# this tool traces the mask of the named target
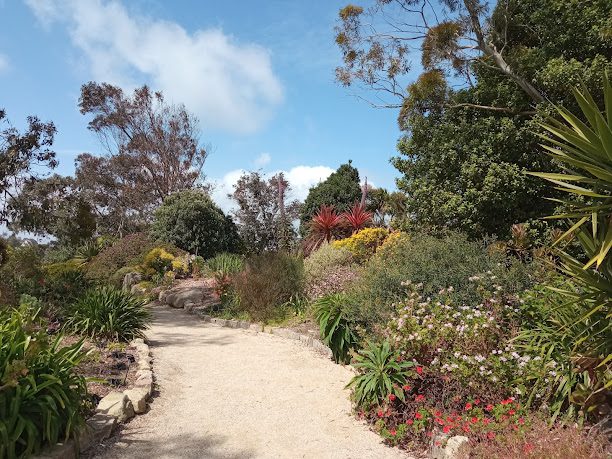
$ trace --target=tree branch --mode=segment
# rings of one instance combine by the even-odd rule
[[[459,104],[449,105],[448,108],[461,108],[463,107],[476,109],[481,110],[485,110],[497,112],[506,113],[511,115],[528,116],[532,116],[538,113],[534,110],[524,111],[519,111],[511,109],[512,108],[503,107],[487,106],[469,103],[461,103]]]

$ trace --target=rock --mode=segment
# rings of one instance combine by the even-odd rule
[[[454,436],[450,438],[446,435],[438,433],[432,441],[432,445],[429,456],[432,459],[469,459],[470,451],[469,439],[464,436]]]
[[[145,388],[150,396],[153,391],[154,382],[153,381],[153,375],[152,371],[148,370],[139,370],[136,374],[137,379],[134,385],[139,388]]]
[[[87,420],[85,428],[81,435],[79,435],[79,449],[81,452],[107,438],[110,437],[117,423],[117,418],[114,416],[102,413],[97,413]]]
[[[161,303],[166,303],[166,298],[168,294],[168,290],[163,290],[159,292],[159,294],[158,298]]]
[[[135,387],[135,388],[124,391],[124,394],[128,397],[132,404],[134,408],[135,413],[140,414],[145,412],[147,408],[147,400],[149,396],[149,392],[147,387]]]
[[[134,416],[134,408],[128,397],[122,392],[113,391],[100,400],[96,412],[110,415],[116,417],[118,422],[124,422],[130,419]]]
[[[143,283],[138,283],[134,285],[133,284],[130,290],[130,293],[134,295],[141,296],[147,294],[147,289],[146,285],[143,285]]]
[[[126,274],[123,280],[123,284],[122,289],[127,292],[131,292],[132,286],[136,285],[137,284],[143,280],[143,275],[137,272],[131,272]]]
[[[169,305],[175,308],[184,308],[185,304],[190,303],[198,304],[201,303],[204,297],[204,293],[203,289],[199,287],[193,288],[188,288],[178,291],[168,293],[165,298],[165,302]]]

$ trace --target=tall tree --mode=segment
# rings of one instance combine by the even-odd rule
[[[289,250],[293,245],[296,236],[293,223],[299,216],[300,203],[296,200],[287,202],[286,198],[287,194],[291,190],[290,185],[281,172],[267,180],[258,172],[251,172],[242,175],[234,186],[234,192],[228,196],[236,201],[238,207],[233,213],[238,225],[240,235],[248,253],[260,253],[266,251]]]
[[[375,105],[400,108],[399,125],[405,133],[399,144],[400,155],[392,162],[402,174],[397,186],[409,195],[407,210],[414,224],[436,228],[453,226],[476,236],[487,234],[508,235],[511,224],[538,217],[550,211],[551,204],[536,198],[544,193],[542,184],[525,175],[526,170],[554,170],[550,159],[535,155],[539,120],[552,111],[549,101],[571,105],[569,87],[582,79],[589,88],[600,88],[604,68],[611,66],[612,30],[609,22],[612,6],[608,0],[501,0],[490,10],[487,2],[476,0],[377,0],[369,10],[349,5],[341,11],[336,40],[343,52],[344,65],[336,70],[338,79],[344,85],[360,83],[374,90],[384,100]],[[417,65],[424,70],[414,82],[408,75]],[[411,62],[414,48],[420,50],[420,62]]]
[[[27,182],[23,187],[19,195],[9,201],[10,221],[9,227],[15,231],[28,231],[39,235],[52,236],[62,243],[74,246],[94,235],[97,228],[96,218],[90,205],[76,187],[73,177],[63,177],[56,174],[50,177]]]
[[[300,231],[304,234],[309,227],[311,219],[323,205],[329,206],[333,206],[338,213],[347,210],[356,202],[360,201],[362,194],[358,170],[352,164],[351,159],[347,163],[342,165],[325,180],[309,189],[309,193],[301,209],[300,218]]]
[[[89,191],[98,209],[107,209],[111,204],[110,214],[117,214],[112,219],[118,232],[126,225],[150,220],[151,208],[162,203],[164,198],[176,192],[201,186],[203,181],[202,169],[208,154],[208,150],[200,145],[198,121],[183,105],[167,104],[161,92],[153,92],[146,86],[135,89],[132,95],[125,94],[121,88],[104,83],[91,82],[82,86],[79,104],[81,113],[93,116],[87,127],[97,134],[108,155],[98,159],[88,154],[78,157],[77,180],[82,188]]]
[[[18,196],[23,185],[35,181],[40,175],[40,171],[46,168],[52,169],[57,166],[56,154],[51,149],[56,131],[55,125],[51,122],[42,122],[35,116],[27,117],[28,129],[22,133],[9,123],[4,110],[0,108],[0,223],[6,223],[9,214],[8,201]]]

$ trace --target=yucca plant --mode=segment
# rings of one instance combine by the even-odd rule
[[[360,374],[352,378],[347,387],[353,387],[355,403],[359,406],[369,406],[380,403],[391,394],[404,401],[404,394],[403,387],[406,383],[410,368],[414,366],[414,362],[403,360],[398,351],[393,351],[387,341],[383,341],[381,344],[369,343],[366,349],[360,351],[353,366],[357,368]]]
[[[345,224],[344,219],[335,210],[333,206],[320,205],[322,206],[313,217],[310,224],[310,231],[306,243],[308,252],[316,250],[319,246],[325,242],[329,242],[341,231]]]
[[[314,303],[315,315],[316,320],[320,328],[320,335],[322,340],[332,351],[333,356],[336,363],[342,362],[346,364],[350,362],[351,357],[350,352],[358,347],[358,338],[356,334],[353,330],[346,314],[345,308],[347,297],[342,294],[335,294],[322,297]]]
[[[104,287],[90,290],[81,298],[76,301],[69,310],[68,319],[65,323],[66,329],[100,340],[108,340],[127,341],[144,336],[144,332],[148,327],[150,320],[150,312],[145,306],[146,301],[138,298],[126,292],[110,287]]]
[[[83,422],[81,403],[87,396],[85,380],[75,372],[75,368],[86,354],[82,350],[82,340],[70,346],[61,346],[62,336],[57,336],[52,342],[46,333],[44,324],[39,320],[39,311],[23,308],[0,316],[0,459],[26,458],[37,452],[46,445],[53,445],[70,437]]]
[[[349,228],[355,233],[365,228],[371,224],[373,216],[371,212],[365,210],[365,206],[361,203],[357,202],[352,207],[350,210],[342,213],[341,217]]]
[[[604,97],[605,109],[602,114],[587,88],[572,90],[581,109],[584,120],[561,106],[557,110],[563,121],[551,120],[541,125],[549,134],[540,136],[547,141],[542,147],[563,168],[561,173],[530,173],[554,183],[556,189],[567,193],[569,198],[555,201],[563,204],[565,211],[547,218],[567,220],[569,229],[555,242],[554,253],[559,259],[558,267],[567,279],[567,287],[554,287],[555,291],[564,297],[564,301],[551,307],[550,323],[554,326],[528,332],[527,346],[551,356],[560,342],[571,343],[572,374],[586,376],[579,378],[568,377],[556,381],[557,398],[562,395],[566,405],[578,405],[585,414],[596,411],[603,394],[608,394],[612,385],[612,259],[609,255],[612,244],[612,86],[606,73],[604,80]],[[575,256],[566,251],[560,243],[573,236],[582,251],[581,255]]]

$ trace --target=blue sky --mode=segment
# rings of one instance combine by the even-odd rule
[[[368,180],[378,186],[393,187],[397,172],[388,162],[395,153],[398,132],[395,111],[374,109],[334,82],[334,69],[340,62],[340,54],[333,41],[333,30],[338,10],[347,2],[334,0],[298,1],[281,0],[220,2],[214,1],[104,0],[0,0],[0,107],[4,107],[14,125],[21,126],[29,113],[54,122],[58,129],[55,146],[60,162],[59,173],[70,174],[74,171],[73,159],[80,152],[103,153],[96,137],[86,129],[87,119],[76,109],[80,85],[90,80],[107,81],[129,89],[144,83],[163,90],[169,100],[183,103],[201,119],[202,142],[213,146],[205,168],[207,177],[217,184],[216,197],[220,202],[241,170],[288,171],[297,197],[303,197],[309,186],[350,158]]]

